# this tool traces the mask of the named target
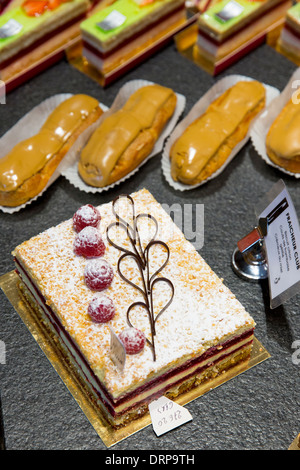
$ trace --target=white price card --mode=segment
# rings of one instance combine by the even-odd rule
[[[192,417],[189,411],[185,408],[179,405],[173,401],[163,396],[149,404],[149,408],[153,429],[157,436],[159,436],[167,432],[192,420]]]
[[[258,218],[266,220],[267,233],[264,238],[265,247],[268,266],[268,272],[270,296],[270,304],[271,308],[276,308],[294,295],[300,291],[300,232],[298,219],[293,202],[283,181],[281,179],[271,190],[266,196],[265,200],[260,206]]]

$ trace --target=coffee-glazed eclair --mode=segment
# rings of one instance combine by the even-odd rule
[[[138,89],[128,99],[122,108],[104,118],[99,127],[94,131],[86,145],[81,152],[78,168],[79,173],[84,182],[95,187],[104,187],[119,180],[135,169],[151,152],[158,138],[166,124],[174,112],[177,100],[176,95],[171,89],[158,85],[148,85]]]
[[[98,101],[88,95],[78,94],[71,97],[61,103],[48,117],[40,129],[38,133],[19,143],[5,156],[0,159],[0,205],[13,207],[24,203],[36,196],[43,190],[56,169],[68,151],[82,132],[100,117],[103,113]]]
[[[171,175],[174,180],[189,185],[193,185],[204,181],[222,166],[230,155],[232,150],[247,134],[251,122],[265,105],[265,88],[259,81],[240,81],[228,89],[211,103],[203,114],[196,119],[184,130],[182,134],[173,144],[170,149],[171,169]]]
[[[266,148],[267,154],[272,161],[279,166],[293,173],[300,173],[300,105],[297,100],[290,99],[275,119],[269,129],[266,139]]]

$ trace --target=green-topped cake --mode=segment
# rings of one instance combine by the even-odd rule
[[[282,28],[280,38],[279,36],[278,44],[280,48],[284,53],[292,58],[300,59],[300,4],[298,3],[288,9],[286,16],[284,27]]]
[[[289,0],[262,0],[258,1],[246,0],[222,0],[211,7],[199,16],[198,27],[197,52],[202,58],[213,65],[216,72],[219,65],[222,70],[246,53],[260,44],[264,41],[267,33],[276,25],[283,21],[285,14],[291,3]]]
[[[81,23],[81,34],[83,42],[83,54],[91,64],[101,71],[105,71],[113,66],[137,49],[157,35],[164,32],[174,25],[185,19],[185,0],[118,0],[111,5],[97,12]]]
[[[32,60],[36,60],[35,48],[39,47],[47,41],[48,42],[60,34],[60,42],[65,40],[69,37],[67,32],[72,31],[72,26],[77,25],[77,36],[79,32],[78,22],[85,18],[87,12],[90,6],[89,0],[26,0],[16,6],[17,7],[10,8],[0,16],[0,58],[1,72],[8,67],[14,62],[22,62],[23,69]],[[49,45],[46,50],[41,51],[41,55],[51,52],[52,45]],[[25,55],[27,55],[26,64],[21,61]],[[52,40],[54,48],[58,41]]]

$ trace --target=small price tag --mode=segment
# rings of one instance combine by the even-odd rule
[[[9,19],[0,29],[0,39],[3,39],[8,38],[17,34],[23,29],[23,27],[20,23],[13,19]]]
[[[218,20],[222,22],[226,22],[233,18],[234,18],[238,16],[242,13],[244,9],[242,5],[233,0],[230,0],[223,9],[216,13],[215,14]]]
[[[271,308],[275,308],[280,305],[294,295],[300,291],[300,232],[298,218],[291,198],[282,180],[280,180],[271,190],[266,196],[266,199],[260,207],[260,213],[258,217],[261,219],[266,219],[267,232],[264,238],[268,267],[268,271],[270,294],[270,300]]]
[[[98,27],[105,31],[109,31],[118,27],[122,25],[126,20],[126,16],[116,10],[113,10],[107,17],[97,24]]]
[[[165,397],[160,397],[159,399],[154,401],[149,404],[149,408],[153,429],[157,436],[159,436],[167,432],[192,420],[192,416],[188,410],[169,399]]]
[[[126,358],[126,352],[124,346],[118,337],[110,327],[111,338],[110,345],[110,355],[112,360],[117,367],[122,372],[125,366]]]

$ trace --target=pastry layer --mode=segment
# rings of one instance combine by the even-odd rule
[[[300,117],[300,113],[298,100],[294,101],[292,97],[284,107],[271,125],[266,138],[266,150],[269,157],[274,163],[294,173],[300,173],[300,140],[299,135]]]
[[[118,335],[128,326],[126,312],[129,306],[141,298],[141,294],[118,274],[117,268],[120,255],[120,250],[109,244],[106,235],[106,228],[115,221],[111,203],[100,205],[101,221],[99,230],[106,245],[104,257],[114,269],[114,280],[105,293],[115,302],[116,314],[109,324],[97,324],[92,321],[87,312],[88,303],[97,294],[88,288],[84,281],[83,272],[88,261],[83,257],[74,254],[73,247],[75,235],[71,219],[36,236],[17,247],[13,252],[16,260],[45,300],[47,305],[60,321],[63,331],[69,335],[87,364],[102,385],[102,389],[107,401],[119,402],[131,393],[134,398],[137,391],[158,379],[171,370],[175,370],[211,349],[246,334],[254,328],[254,321],[231,292],[205,262],[168,215],[147,190],[141,190],[132,195],[135,205],[135,214],[150,213],[156,219],[159,229],[158,237],[168,245],[170,252],[169,262],[161,270],[161,275],[171,280],[174,287],[174,298],[169,306],[157,320],[155,337],[156,357],[154,362],[151,348],[147,344],[141,352],[135,355],[127,355],[124,370],[120,371],[113,361],[110,354],[110,327]],[[153,293],[155,313],[163,307],[170,297],[170,286],[162,281]],[[131,318],[135,326],[149,336],[149,319],[146,312],[138,308]],[[151,248],[151,272],[162,266],[166,257],[166,252],[156,245]],[[139,285],[140,273],[132,259],[127,259],[122,269],[128,279]],[[152,239],[153,231],[149,229],[149,222],[146,218],[144,222],[139,224],[139,234],[144,245]],[[119,212],[126,215],[126,208],[120,203]],[[128,241],[122,239],[118,242],[128,246]]]
[[[45,300],[17,262],[17,271],[22,281],[20,288],[25,298],[50,330],[52,334],[59,337],[59,346],[67,357],[76,374],[83,382],[84,387],[102,411],[107,420],[114,426],[119,426],[147,412],[147,405],[152,401],[163,395],[173,398],[190,389],[203,383],[210,378],[214,378],[222,372],[249,358],[251,351],[253,339],[253,330],[249,330],[240,336],[217,346],[211,348],[202,355],[191,359],[177,368],[170,369],[161,376],[138,388],[133,392],[123,395],[119,400],[114,400],[109,395],[99,380],[94,374],[73,341],[64,329],[53,311],[46,305]]]
[[[265,104],[265,90],[263,85],[256,81],[241,81],[231,87],[211,103],[205,112],[185,129],[182,134],[172,146],[170,152],[172,179],[187,184],[195,184],[204,180],[210,176],[225,163],[232,150],[246,135],[252,120],[263,108]]]

